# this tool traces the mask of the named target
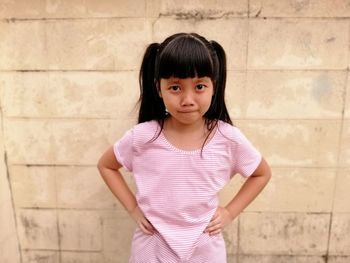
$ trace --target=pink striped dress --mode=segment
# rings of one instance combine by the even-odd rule
[[[125,168],[133,173],[137,188],[136,196],[139,207],[157,231],[152,235],[144,234],[140,229],[136,230],[132,242],[130,263],[176,263],[180,262],[201,263],[226,263],[225,243],[221,234],[210,236],[203,232],[218,208],[218,193],[229,181],[234,174],[238,173],[246,177],[250,176],[261,162],[261,155],[240,131],[239,129],[224,122],[220,121],[213,137],[205,146],[201,156],[201,150],[185,151],[172,146],[161,132],[157,139],[154,139],[160,128],[156,120],[136,125],[114,144],[114,151],[116,158]]]

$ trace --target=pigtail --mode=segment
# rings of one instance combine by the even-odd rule
[[[210,43],[214,51],[213,57],[215,72],[216,70],[215,77],[215,89],[214,96],[212,102],[211,108],[207,111],[208,116],[206,116],[210,119],[216,118],[225,122],[232,124],[232,122],[228,113],[225,102],[225,97],[226,75],[226,55],[224,50],[220,44],[212,40]],[[213,114],[213,116],[209,115]]]
[[[157,64],[158,50],[160,45],[157,43],[151,43],[147,48],[144,55],[139,75],[140,95],[139,101],[140,107],[138,119],[138,123],[140,123],[152,120],[163,120],[165,117],[165,107],[163,102],[159,95],[158,86],[158,73]]]
[[[210,41],[210,42],[215,52],[217,59],[217,65],[215,65],[217,69],[216,79],[215,79],[217,87],[223,87],[219,90],[225,89],[226,81],[226,55],[224,50],[220,44],[215,41]]]

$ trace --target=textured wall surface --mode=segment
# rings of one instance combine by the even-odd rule
[[[134,107],[138,96],[138,71],[142,55],[147,44],[153,41],[161,41],[170,34],[181,31],[195,31],[222,44],[228,55],[227,103],[234,122],[261,151],[273,168],[273,177],[267,189],[224,231],[230,262],[247,263],[350,263],[350,91],[349,86],[350,0],[225,0],[221,1],[145,0],[126,1],[118,0],[60,0],[0,0],[0,137],[0,263],[122,263],[127,261],[134,224],[104,184],[96,169],[96,162],[103,151],[135,123],[136,112]],[[227,203],[244,181],[237,175],[221,194],[222,204]],[[132,175],[125,174],[132,186]]]

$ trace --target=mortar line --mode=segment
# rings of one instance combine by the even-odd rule
[[[240,255],[245,256],[253,256],[272,257],[283,257],[292,258],[290,257],[297,258],[302,258],[306,257],[311,258],[315,257],[324,258],[325,255],[319,254],[316,252],[311,254],[305,253],[298,253],[298,252],[295,254],[282,253],[272,254],[265,254],[261,252],[259,253],[251,253],[247,252],[249,253],[243,253]],[[347,255],[339,255],[335,257],[345,258],[350,257]],[[287,261],[289,262],[298,262],[296,261]],[[321,261],[324,263],[326,263],[326,261]],[[287,262],[286,261],[282,261],[285,262]],[[304,262],[306,261],[301,261]],[[236,263],[238,262],[233,262]],[[269,260],[268,262],[270,262]],[[312,262],[314,262],[313,260]]]
[[[5,143],[4,123],[3,119],[4,119],[3,109],[0,105],[0,109],[1,121],[0,119],[1,128],[4,153],[4,163],[6,171],[6,175],[7,183],[9,188],[10,194],[11,205],[13,212],[12,214],[15,226],[16,235],[17,239],[17,243],[20,263],[22,263],[23,262],[21,245],[19,237],[18,228],[17,217],[17,213],[16,208],[14,202],[13,192],[12,185],[11,185],[8,161]]]
[[[120,73],[131,72],[138,73],[140,69],[107,69],[103,70],[99,69],[44,69],[0,69],[0,73]],[[307,73],[316,72],[314,73],[321,72],[347,72],[348,67],[344,68],[305,68],[292,67],[288,68],[233,68],[227,69],[227,72],[247,72],[245,71],[254,72],[280,72],[284,73],[284,72],[288,73],[295,72]],[[154,31],[152,34],[152,42],[154,42]],[[153,31],[153,26],[156,20],[152,24],[152,31]]]
[[[136,69],[107,69],[103,70],[99,69],[52,69],[2,69],[1,68],[0,73],[48,73],[52,72],[53,73],[110,73],[131,72],[137,72],[140,70]]]
[[[57,206],[57,199],[58,201],[57,192],[57,182],[56,173],[56,169],[54,166],[53,173],[54,178],[55,204],[55,210],[56,222],[57,244],[58,252],[57,250],[58,256],[58,263],[60,263],[62,262],[61,253],[61,239],[59,225],[59,216]],[[50,57],[49,56],[49,51],[47,43],[48,43],[48,37],[47,24],[46,22],[44,26],[45,31],[44,48],[45,48],[46,58]],[[50,84],[50,73],[52,72],[46,72],[46,79],[49,86]],[[48,67],[49,62],[47,60],[46,62]],[[52,156],[52,154],[49,155]]]
[[[247,77],[248,65],[249,48],[250,30],[250,0],[248,0],[247,3],[247,28],[246,57],[245,73],[244,86],[244,101],[248,101],[245,99],[247,86],[247,81],[248,75]],[[236,262],[239,263],[240,263],[240,250],[241,252],[240,245],[241,245],[240,242],[241,236],[240,227],[241,215],[242,215],[244,211],[243,211],[238,215],[237,222],[237,241],[236,258]],[[246,106],[243,106],[244,111],[244,115],[245,117],[246,110]]]
[[[262,214],[266,213],[273,214],[299,214],[318,215],[322,215],[331,214],[331,211],[301,211],[295,210],[285,211],[263,210],[258,210],[260,211],[253,210],[249,210],[249,209],[244,211],[239,215],[244,214]],[[106,211],[115,212],[121,212],[125,210],[119,210],[122,208],[88,208],[80,207],[82,208],[70,207],[58,207],[57,210],[64,211],[77,211],[84,212],[82,211],[97,212],[102,212]],[[56,210],[56,208],[38,207],[22,207],[21,210],[42,210],[49,211]],[[339,212],[339,214],[348,214],[348,212]],[[239,217],[238,215],[237,219],[237,221]]]
[[[60,263],[62,262],[61,245],[61,240],[60,223],[59,225],[60,219],[59,215],[58,202],[57,185],[57,178],[56,167],[54,167],[53,172],[54,179],[55,183],[55,208],[52,209],[55,209],[56,219],[57,236],[58,248],[58,262]]]
[[[12,17],[2,18],[1,17],[0,22],[6,23],[31,22],[56,22],[67,21],[69,22],[84,21],[86,22],[96,20],[146,20],[148,19],[147,15],[145,16],[112,16],[106,17],[108,16],[102,17],[53,17],[49,17],[27,18],[20,18]],[[236,18],[241,18],[239,17],[233,17]]]
[[[99,116],[94,117],[78,116],[74,117],[70,116],[24,116],[26,117],[20,116],[6,116],[6,118],[12,120],[35,121],[45,120],[48,121],[77,121],[75,120],[83,121],[98,120],[102,121],[106,121],[113,120],[111,121],[120,120],[120,118],[114,117],[97,117]],[[254,118],[244,118],[238,117],[232,119],[235,121],[268,121],[277,122],[275,121],[286,122],[292,121],[295,122],[297,121],[304,122],[302,121],[321,122],[328,121],[341,122],[343,118],[299,118]],[[127,118],[123,121],[136,121],[136,118]]]
[[[82,69],[76,68],[78,69],[0,69],[0,73],[32,73],[41,72],[45,73],[50,72],[57,73],[61,72],[66,73],[109,73],[132,72],[139,72],[139,69],[135,68],[136,69]],[[345,68],[317,68],[299,67],[277,68],[263,68],[265,67],[257,68],[231,68],[227,69],[227,72],[235,72],[256,71],[260,71],[293,72],[345,72],[348,70],[348,66]]]
[[[267,214],[265,213],[272,214],[295,214],[314,215],[327,215],[331,214],[331,211],[314,212],[305,210],[306,211],[301,210],[297,211],[297,210],[284,211],[266,210],[259,210],[259,211],[247,209],[240,213],[243,214]],[[347,212],[343,212],[344,214],[348,214]]]
[[[11,162],[11,166],[15,166],[36,167],[50,167],[71,168],[78,168],[85,167],[96,168],[96,164],[63,164],[65,163],[59,164],[49,164],[51,163],[43,164],[38,164],[32,163],[34,164],[21,163],[17,163],[13,162],[12,164]],[[336,170],[337,166],[311,166],[301,165],[297,166],[293,165],[275,165],[271,164],[271,168],[282,169],[310,169],[308,170],[315,169],[325,169]],[[345,167],[339,166],[341,167],[339,168],[347,168]]]
[[[25,22],[49,21],[49,22],[72,21],[72,22],[79,21],[104,20],[147,20],[151,17],[147,17],[147,13],[146,16],[122,16],[88,17],[50,17],[28,18],[17,18],[13,17],[1,18],[0,22],[8,23]],[[275,16],[260,16],[255,17],[251,17],[252,19],[261,20],[267,19],[274,20],[292,20],[296,19],[303,20],[317,20],[321,21],[328,20],[340,21],[345,20],[345,21],[349,19],[349,16],[329,17],[324,17],[320,16],[316,17],[308,16],[283,16],[279,17]],[[213,16],[205,17],[205,19],[210,20],[230,19],[235,20],[241,20],[247,18],[243,16],[227,16],[219,16],[217,17]],[[177,20],[176,13],[168,15],[159,13],[159,17],[169,18]],[[189,16],[189,18],[184,18],[179,20],[188,20],[195,19],[195,17]]]
[[[345,86],[344,85],[343,97],[342,95],[343,100],[342,115],[339,133],[338,138],[339,138],[338,143],[337,159],[336,164],[337,164],[336,169],[334,187],[333,189],[332,204],[328,234],[327,247],[325,259],[325,263],[327,263],[329,259],[329,256],[331,240],[332,228],[334,211],[335,199],[336,195],[340,169],[341,169],[340,165],[340,161],[342,142],[342,136],[344,131],[345,111],[346,107],[346,103],[350,103],[346,101],[347,95],[347,90],[349,79],[349,67],[348,67]],[[350,45],[348,45],[347,61],[349,61],[350,53]],[[348,21],[348,41],[349,43],[350,35],[350,26]]]
[[[246,101],[247,101],[246,97],[247,89],[247,83],[248,73],[247,75],[248,70],[248,66],[249,48],[250,31],[250,27],[249,8],[249,0],[247,3],[247,9],[248,7],[247,14],[247,19],[246,17],[247,23],[247,35],[246,39],[245,62],[244,77],[243,96],[243,100],[241,103],[244,105],[241,105],[242,110],[242,114],[245,118],[246,117],[247,105]],[[234,117],[234,121],[236,121],[239,119],[235,118]]]
[[[346,81],[342,97],[343,98],[342,109],[342,115],[340,127],[338,135],[338,141],[336,166],[335,179],[332,198],[332,204],[331,209],[330,222],[328,232],[327,248],[326,255],[326,263],[328,262],[330,246],[332,229],[333,218],[335,202],[335,198],[337,190],[337,184],[338,184],[340,169],[343,167],[340,167],[340,160],[342,143],[342,136],[344,131],[345,111],[346,104],[347,90],[349,79],[349,70],[346,79]],[[350,45],[348,48],[348,54],[347,56],[349,60],[349,53]],[[348,31],[349,33],[349,28]]]
[[[151,25],[151,33],[150,31],[151,37],[151,42],[154,43],[155,43],[154,33],[154,29],[155,23],[159,20],[160,16],[160,12],[157,17],[151,18],[152,19],[150,23]],[[145,47],[143,51],[144,53],[147,47]]]
[[[61,251],[64,252],[71,252],[84,253],[88,254],[93,253],[100,254],[101,252],[101,250],[87,250],[71,249],[65,249]],[[35,251],[46,252],[57,252],[57,250],[51,249],[41,249],[25,248],[27,249],[22,249],[27,252],[28,251],[32,251],[37,252]]]

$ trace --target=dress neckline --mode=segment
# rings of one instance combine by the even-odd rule
[[[196,154],[201,152],[202,151],[202,147],[198,149],[189,150],[185,150],[173,145],[167,138],[163,131],[163,129],[160,133],[160,136],[161,138],[165,143],[168,147],[177,152],[183,153],[186,154]],[[219,121],[218,121],[216,126],[212,132],[213,134],[210,139],[208,139],[203,147],[203,150],[209,147],[215,139],[216,135],[217,137],[218,129]]]

